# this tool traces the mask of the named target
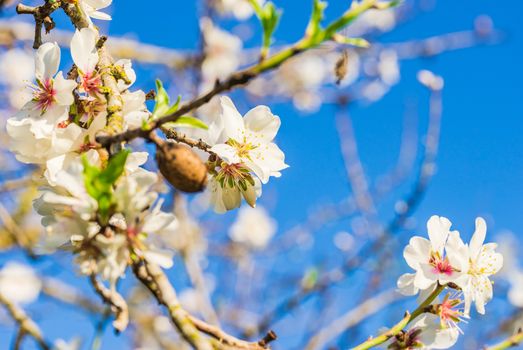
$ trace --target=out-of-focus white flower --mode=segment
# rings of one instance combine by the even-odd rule
[[[417,272],[413,274],[405,274],[400,277],[398,281],[398,287],[403,294],[408,295],[414,295],[420,290],[432,289],[437,283],[444,285],[450,282],[458,283],[461,276],[467,271],[468,267],[461,257],[466,253],[462,248],[462,242],[457,231],[450,231],[451,223],[447,218],[435,216],[432,216],[427,223],[428,236],[430,240],[416,236],[411,239],[408,246],[404,249],[404,257],[408,265]]]
[[[379,56],[378,69],[379,75],[382,81],[386,84],[390,86],[395,85],[399,81],[400,77],[400,72],[397,55],[396,51],[392,50],[383,50]]]
[[[0,55],[0,82],[8,88],[9,101],[12,107],[16,109],[22,108],[31,98],[31,94],[26,88],[27,83],[33,80],[34,74],[34,57],[32,53],[21,49],[11,49]]]
[[[232,14],[236,19],[241,20],[246,20],[254,14],[254,10],[252,6],[248,0],[220,0],[212,2],[218,11],[222,14],[227,15]],[[260,5],[264,4],[265,0],[257,0]]]
[[[466,250],[467,254],[463,256],[464,263],[468,263],[468,268],[459,285],[463,287],[463,291],[465,299],[465,313],[468,314],[473,301],[479,314],[485,314],[485,304],[493,297],[492,283],[489,278],[500,270],[503,264],[503,256],[495,251],[497,244],[493,243],[483,244],[486,237],[486,221],[482,218],[476,218],[476,229]]]
[[[428,88],[435,91],[438,91],[442,89],[444,85],[444,81],[442,77],[436,75],[432,72],[427,70],[420,70],[417,75],[417,78],[419,82]]]
[[[35,301],[38,297],[42,287],[41,281],[37,276],[31,267],[15,262],[8,262],[0,271],[0,293],[10,301],[19,304],[27,304]]]
[[[270,176],[281,177],[280,171],[288,167],[284,161],[284,154],[273,141],[279,129],[281,123],[279,117],[272,114],[269,108],[265,106],[258,106],[252,109],[242,118],[231,99],[227,97],[221,97],[222,116],[208,128],[211,138],[215,140],[214,146],[210,149],[229,164],[236,164],[241,163],[254,172],[263,184],[267,183]]]
[[[81,348],[82,343],[80,338],[73,338],[72,340],[68,341],[61,339],[56,340],[54,344],[53,350],[80,350]]]
[[[343,34],[352,37],[359,37],[374,31],[387,32],[394,28],[396,24],[396,15],[394,9],[381,10],[375,9],[366,11],[350,26],[343,30]]]
[[[222,79],[227,77],[239,67],[242,47],[242,43],[239,38],[215,26],[209,18],[201,18],[200,25],[202,30],[205,43],[205,58],[202,64],[202,75],[204,82],[212,84],[217,79]]]
[[[229,233],[229,237],[235,242],[243,244],[252,249],[264,249],[268,244],[270,240],[275,233],[277,228],[276,221],[272,219],[264,208],[260,207],[252,208],[248,207],[244,207],[239,210],[237,219],[230,228]]]

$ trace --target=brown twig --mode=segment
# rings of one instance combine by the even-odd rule
[[[54,28],[54,22],[50,16],[54,11],[58,9],[60,5],[60,1],[46,1],[43,5],[36,7],[28,6],[21,3],[17,5],[16,10],[18,14],[29,14],[33,15],[35,22],[35,26],[34,41],[33,48],[38,49],[42,44],[42,29],[44,25],[45,27],[46,33],[49,33],[52,28]]]
[[[104,302],[111,306],[112,310],[115,315],[115,319],[113,322],[113,326],[117,332],[122,332],[127,328],[129,321],[129,317],[128,308],[127,304],[125,300],[117,291],[111,290],[106,287],[97,279],[95,274],[90,274],[90,281],[96,293],[100,295]]]
[[[0,302],[6,309],[15,322],[19,325],[20,330],[19,330],[18,334],[28,335],[34,338],[39,347],[43,350],[51,350],[51,345],[45,340],[43,335],[40,329],[36,323],[26,314],[24,310],[9,300],[4,296],[0,292]]]
[[[241,340],[226,333],[218,327],[209,324],[191,315],[182,308],[179,302],[175,291],[163,271],[158,266],[144,262],[133,263],[133,270],[136,276],[153,294],[160,304],[164,305],[167,309],[171,319],[185,339],[196,349],[212,349],[209,341],[201,336],[200,332],[207,334],[219,342],[214,344],[220,348],[225,348],[252,350],[259,350],[266,349],[269,342],[275,339],[275,334],[272,332],[259,342],[254,343]]]

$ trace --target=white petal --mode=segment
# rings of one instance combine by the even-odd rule
[[[230,98],[226,96],[222,96],[220,100],[222,109],[221,120],[223,124],[223,129],[224,137],[233,139],[239,142],[243,140],[243,136],[245,135],[245,128],[243,119],[241,115],[236,108],[234,104]]]
[[[416,294],[420,291],[419,290],[414,284],[415,274],[411,274],[407,273],[399,277],[398,281],[397,282],[397,286],[401,294],[408,296],[411,296]]]
[[[60,64],[60,50],[59,46],[55,43],[43,43],[37,51],[35,59],[35,74],[36,78],[43,82],[48,80],[52,78],[57,72]]]
[[[173,257],[174,253],[172,251],[164,250],[150,250],[143,253],[144,257],[148,262],[159,265],[161,267],[167,269],[172,267],[173,265]]]
[[[272,114],[270,110],[267,106],[257,106],[249,111],[244,118],[245,128],[255,133],[255,138],[259,141],[266,143],[272,141],[275,137],[279,129],[281,122],[279,117]]]
[[[84,28],[80,30],[77,30],[73,36],[71,43],[71,54],[74,62],[82,74],[92,73],[94,70],[99,59],[98,53],[96,49],[96,42],[98,35],[94,29],[90,28]]]
[[[429,238],[431,242],[434,251],[442,253],[444,245],[445,245],[449,232],[451,226],[451,222],[447,218],[443,217],[436,216],[432,216],[427,223],[427,227]]]
[[[408,246],[404,250],[403,255],[408,265],[413,269],[418,270],[421,263],[426,263],[430,258],[431,247],[430,243],[427,239],[417,236],[411,238]]]
[[[213,146],[210,150],[215,153],[228,164],[234,164],[241,163],[241,160],[236,151],[234,148],[226,144],[218,144]]]
[[[486,229],[487,231],[486,223],[484,219],[480,217],[477,217],[475,223],[476,227],[473,235],[469,244],[470,250],[471,259],[476,260],[481,250],[481,248],[485,240],[486,236]]]
[[[74,97],[72,93],[75,88],[76,88],[77,84],[75,81],[66,79],[63,76],[62,72],[59,72],[56,77],[54,83],[54,88],[56,92],[55,98],[57,103],[62,106],[68,106],[72,105],[74,101]]]

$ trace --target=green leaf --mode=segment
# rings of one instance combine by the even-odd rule
[[[337,33],[337,34],[333,35],[333,39],[338,43],[349,45],[362,48],[368,48],[370,47],[370,43],[365,39],[361,38],[355,38],[347,37]]]
[[[391,0],[393,1],[383,2],[378,2],[375,4],[375,8],[381,10],[383,10],[391,8],[396,7],[402,3],[402,0]]]
[[[263,46],[267,48],[271,45],[271,39],[281,17],[281,11],[278,10],[272,2],[267,2],[263,8],[262,13],[262,17],[260,18],[262,25],[264,33],[263,34]]]
[[[179,95],[175,104],[170,107],[165,113],[164,115],[168,115],[172,114],[178,110],[180,102],[181,102],[181,95]]]
[[[162,82],[158,79],[156,81],[156,86],[157,92],[155,97],[155,101],[156,103],[153,111],[153,115],[160,114],[164,111],[166,111],[169,107],[170,99],[164,87]]]
[[[258,0],[249,0],[249,1],[254,9],[256,14],[262,25],[263,32],[262,41],[262,57],[265,57],[271,44],[273,34],[278,24],[281,17],[282,11],[277,9],[275,5],[270,1],[266,3],[263,7],[259,4]]]
[[[102,224],[106,224],[111,216],[111,209],[114,203],[113,192],[113,187],[116,182],[123,173],[125,168],[125,164],[130,151],[126,150],[122,150],[117,154],[110,158],[105,169],[101,169],[90,164],[84,154],[82,161],[84,167],[83,174],[84,182],[87,193],[98,203],[98,212],[99,218]]]
[[[174,122],[166,123],[165,126],[172,127],[189,127],[202,129],[207,130],[208,126],[201,120],[191,116],[181,116]]]
[[[321,34],[322,30],[321,23],[324,17],[324,12],[328,4],[327,2],[318,0],[314,0],[312,12],[307,29],[306,30],[306,35],[314,38],[315,37]]]
[[[181,99],[179,95],[175,104],[171,106],[170,103],[170,98],[161,81],[157,78],[156,83],[157,92],[155,99],[156,104],[153,110],[153,114],[152,118],[154,119],[163,117],[172,114],[178,110]]]
[[[301,284],[304,289],[312,289],[316,284],[318,280],[319,276],[319,272],[317,268],[313,267],[308,269],[302,279]]]
[[[110,158],[106,168],[102,171],[99,178],[101,182],[107,185],[113,185],[123,173],[124,171],[127,158],[130,153],[130,150],[122,150],[117,154]]]

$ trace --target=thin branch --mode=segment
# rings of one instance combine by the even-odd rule
[[[313,350],[325,348],[325,346],[328,342],[359,323],[368,317],[376,313],[400,298],[401,296],[396,290],[388,290],[366,300],[353,309],[347,312],[317,332],[310,340],[304,350]]]
[[[51,345],[45,340],[43,335],[40,329],[36,323],[26,314],[24,310],[9,300],[4,296],[0,292],[0,302],[6,309],[10,315],[20,328],[19,333],[21,332],[26,335],[30,336],[35,339],[39,347],[43,350],[51,350]]]
[[[250,67],[232,74],[230,77],[223,81],[217,80],[213,89],[193,100],[184,104],[175,112],[169,115],[153,120],[144,128],[140,128],[130,129],[122,133],[110,136],[104,135],[99,135],[96,141],[106,147],[115,143],[127,142],[137,137],[147,138],[150,131],[160,127],[165,123],[174,122],[180,117],[202,106],[207,103],[215,96],[239,86],[246,84],[264,72],[270,71],[278,67],[290,58],[299,54],[309,49],[316,47],[324,41],[330,40],[335,31],[339,30],[348,25],[353,21],[361,14],[369,9],[373,8],[378,0],[364,0],[361,2],[353,3],[348,11],[339,18],[326,27],[322,35],[308,36],[304,37],[293,45]]]
[[[355,347],[351,350],[366,350],[374,347],[384,343],[389,339],[400,333],[408,324],[422,314],[428,312],[428,307],[437,297],[444,290],[445,286],[438,285],[434,291],[415,309],[412,313],[406,312],[404,318],[394,326],[390,329],[384,333],[374,338],[371,338]]]
[[[96,293],[100,295],[104,302],[111,306],[112,310],[115,315],[115,319],[113,322],[113,326],[117,332],[123,332],[127,327],[129,322],[129,318],[128,307],[126,302],[124,298],[117,292],[106,287],[97,279],[95,273],[90,276],[90,281]]]
[[[485,347],[485,350],[502,350],[517,346],[523,343],[523,329],[519,328],[515,334],[503,341],[495,345]]]
[[[133,264],[133,270],[136,276],[153,294],[160,304],[164,305],[168,310],[170,318],[185,339],[196,349],[213,349],[209,341],[201,336],[200,332],[207,334],[218,341],[217,347],[222,348],[222,344],[227,348],[251,350],[259,350],[266,349],[269,342],[277,338],[272,331],[260,341],[255,343],[243,341],[228,334],[219,328],[209,324],[191,315],[183,309],[179,302],[175,291],[164,272],[158,266],[144,262]]]

